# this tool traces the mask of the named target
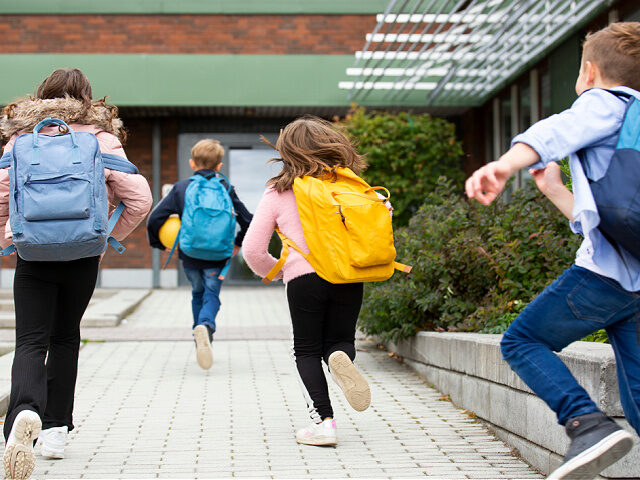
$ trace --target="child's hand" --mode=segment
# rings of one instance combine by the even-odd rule
[[[513,173],[511,166],[506,162],[498,160],[487,164],[477,170],[467,180],[465,184],[465,190],[468,198],[474,198],[484,205],[489,205],[498,195],[504,188],[508,179]]]
[[[552,162],[542,169],[530,169],[529,172],[533,177],[537,187],[543,194],[547,196],[551,193],[555,192],[564,187],[562,180],[560,167],[556,162]]]

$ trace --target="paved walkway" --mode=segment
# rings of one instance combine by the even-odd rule
[[[294,436],[295,429],[305,426],[309,420],[289,354],[289,320],[282,288],[228,288],[223,288],[222,307],[214,347],[214,366],[207,372],[198,367],[190,334],[190,307],[188,290],[155,291],[119,328],[83,329],[83,337],[90,341],[82,348],[75,409],[75,430],[70,434],[65,460],[51,461],[38,456],[34,478],[205,478],[234,477],[283,478],[448,478],[509,479],[544,478],[515,456],[480,423],[464,414],[404,365],[366,341],[360,341],[357,364],[372,386],[372,405],[366,412],[353,412],[333,382],[329,381],[338,428],[339,444],[336,448],[297,445]]]

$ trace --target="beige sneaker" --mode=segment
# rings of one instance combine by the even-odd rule
[[[205,370],[211,368],[213,361],[213,355],[210,341],[208,331],[205,325],[198,325],[193,329],[193,333],[196,345],[196,356],[199,366]]]
[[[31,410],[22,410],[16,417],[11,430],[6,446],[3,458],[3,462],[6,478],[12,480],[24,480],[30,477],[35,467],[35,456],[33,446],[34,440],[39,436],[41,429],[41,420],[37,413]]]
[[[360,411],[366,410],[369,407],[371,399],[370,389],[366,380],[356,368],[346,353],[342,351],[336,351],[330,355],[328,362],[331,375],[336,383],[343,391],[348,402],[355,410]]]

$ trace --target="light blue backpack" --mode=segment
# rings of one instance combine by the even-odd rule
[[[181,218],[181,225],[177,240],[181,251],[190,257],[203,260],[223,260],[231,257],[233,251],[236,225],[236,215],[229,192],[231,188],[227,178],[222,173],[218,173],[208,178],[201,175],[192,176],[185,193],[185,203]],[[223,178],[227,186],[222,183]]]
[[[12,150],[0,158],[0,168],[9,168],[10,187],[9,206],[13,245],[2,251],[0,255],[7,255],[17,250],[20,257],[29,261],[68,261],[103,254],[109,242],[120,254],[125,248],[116,240],[109,236],[125,206],[120,203],[109,220],[108,215],[108,203],[104,172],[104,168],[130,173],[138,173],[137,167],[123,157],[101,154],[97,138],[90,132],[74,132],[62,119],[48,118],[37,124],[32,133],[22,134],[17,138]],[[38,133],[46,125],[59,125],[62,133],[58,135],[46,135]]]

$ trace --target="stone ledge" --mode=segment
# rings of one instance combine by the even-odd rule
[[[518,449],[524,458],[544,473],[548,473],[559,465],[568,446],[568,441],[563,428],[557,424],[555,415],[519,378],[502,359],[499,344],[502,335],[462,333],[419,332],[415,337],[395,343],[388,343],[387,348],[404,358],[405,362],[444,393],[450,394],[452,401],[460,407],[474,411],[479,418],[493,426],[497,433],[503,432],[502,438]],[[576,342],[562,351],[559,356],[606,415],[614,417],[623,426],[634,433],[624,419],[619,399],[614,355],[610,345],[588,342]],[[603,478],[640,478],[640,448],[635,433],[636,444],[629,455],[603,472]]]

